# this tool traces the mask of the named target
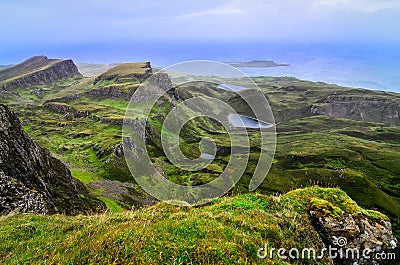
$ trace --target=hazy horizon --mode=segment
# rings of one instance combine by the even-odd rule
[[[154,49],[154,44],[164,43],[168,45],[178,45],[184,43],[212,44],[227,43],[234,45],[242,45],[241,50],[246,54],[246,43],[301,45],[330,44],[348,45],[396,45],[400,44],[400,36],[398,26],[400,22],[400,1],[390,0],[311,0],[306,2],[298,0],[281,1],[277,0],[264,1],[260,0],[180,1],[141,1],[121,0],[117,1],[105,0],[96,1],[92,0],[68,1],[68,2],[45,0],[30,1],[22,0],[0,2],[0,30],[2,34],[0,64],[16,63],[29,55],[44,53],[53,56],[72,57],[79,53],[98,51],[117,57],[119,49],[130,45],[148,56]],[[102,61],[101,54],[98,55],[97,61]]]
[[[279,63],[288,63],[294,66],[286,73],[301,78],[309,78],[315,81],[326,81],[343,85],[362,86],[368,88],[395,91],[400,91],[400,74],[395,71],[399,68],[400,48],[400,1],[388,0],[311,0],[306,2],[298,0],[280,1],[245,0],[197,1],[136,1],[86,0],[65,2],[46,0],[30,1],[17,0],[0,3],[0,28],[2,35],[0,59],[0,65],[16,64],[34,55],[45,55],[51,58],[72,59],[76,62],[103,63],[112,63],[138,61],[151,61],[153,65],[164,66],[188,60],[241,61],[258,59],[265,60],[273,60]],[[285,75],[286,72],[272,73]],[[349,80],[353,76],[358,80]],[[299,70],[293,70],[296,66]]]

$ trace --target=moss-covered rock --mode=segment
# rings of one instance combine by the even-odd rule
[[[356,249],[361,253],[366,249],[371,257],[378,253],[393,251],[396,248],[397,240],[392,232],[392,226],[388,217],[381,213],[376,211],[366,210],[358,206],[344,191],[337,189],[325,189],[317,187],[302,189],[292,191],[286,194],[282,197],[281,204],[288,204],[295,207],[299,211],[303,213],[307,212],[313,226],[321,237],[327,249],[330,247],[338,249],[342,248],[344,251]],[[375,259],[367,259],[361,254],[357,257],[352,254],[347,256],[341,257],[338,255],[333,259],[335,264],[379,264]]]

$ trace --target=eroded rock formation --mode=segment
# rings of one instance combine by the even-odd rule
[[[20,88],[52,83],[66,78],[75,77],[82,77],[73,61],[71,60],[50,59],[44,56],[35,56],[17,65],[0,71],[0,81],[2,81],[0,88],[4,90],[11,90],[16,88]]]
[[[0,105],[0,206],[0,214],[7,214],[11,212],[27,212],[41,214],[51,214],[56,213],[75,214],[92,212],[103,209],[103,204],[99,201],[91,197],[81,182],[73,178],[67,167],[60,161],[52,156],[50,152],[35,143],[24,131],[17,116],[4,105]]]

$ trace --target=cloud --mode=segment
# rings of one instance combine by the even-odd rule
[[[400,1],[394,0],[316,0],[315,3],[318,7],[336,9],[334,8],[344,9],[362,12],[369,13],[377,12],[378,11],[391,9],[392,10],[400,10]]]
[[[189,19],[202,17],[207,16],[227,15],[238,14],[243,14],[244,12],[243,10],[236,7],[230,6],[226,6],[222,7],[219,7],[212,9],[195,12],[190,13],[181,15],[176,17],[178,19]]]
[[[398,26],[400,22],[400,0],[271,0],[185,0],[155,0],[149,1],[119,0],[117,5],[113,0],[83,0],[66,2],[50,0],[27,1],[23,0],[12,1],[0,1],[0,30],[2,34],[2,45],[6,47],[15,44],[40,44],[115,42],[126,42],[140,40],[177,40],[188,39],[210,41],[226,40],[247,41],[338,41],[367,40],[400,41]]]

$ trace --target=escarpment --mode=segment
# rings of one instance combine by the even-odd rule
[[[310,111],[312,115],[325,115],[337,118],[344,118],[358,121],[373,122],[377,122],[399,126],[400,124],[400,100],[392,97],[378,96],[363,96],[341,95],[328,95],[311,106]]]
[[[130,78],[134,78],[141,82],[147,79],[152,73],[152,68],[150,62],[143,62],[139,63],[127,63],[121,64],[111,69],[97,77],[94,81],[94,85],[101,81],[109,81],[114,80],[118,81],[119,79]]]
[[[21,88],[47,84],[56,82],[66,78],[76,77],[80,78],[82,77],[73,61],[71,60],[50,59],[45,56],[35,56],[17,65],[0,70],[0,88],[5,91]]]
[[[11,212],[27,212],[41,214],[52,214],[57,213],[72,214],[76,214],[92,212],[103,209],[103,204],[89,195],[88,192],[81,182],[73,178],[68,168],[60,161],[52,156],[50,152],[35,143],[24,131],[17,116],[4,105],[0,105],[0,207],[0,214],[7,214]]]

